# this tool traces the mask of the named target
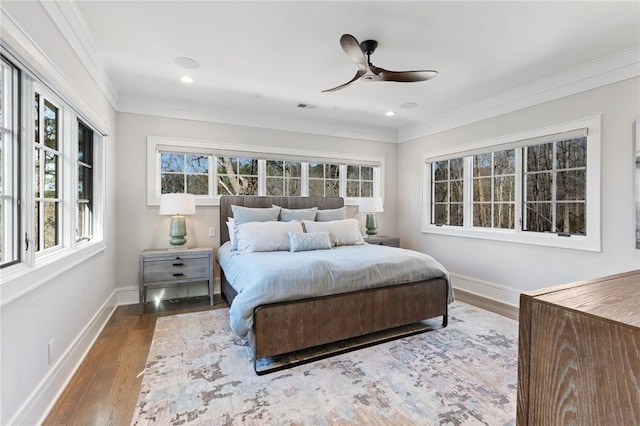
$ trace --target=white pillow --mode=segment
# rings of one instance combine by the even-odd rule
[[[303,221],[306,232],[310,233],[328,231],[330,235],[332,244],[333,246],[354,245],[360,245],[365,243],[364,239],[360,231],[360,224],[358,220],[354,219],[347,219],[325,222]]]
[[[288,232],[302,232],[302,226],[300,222],[283,222],[272,221],[268,222],[252,222],[236,225],[236,230],[237,248],[238,252],[255,252],[278,251],[289,251],[290,248],[289,243]]]
[[[280,210],[279,208],[252,208],[234,205],[231,205],[234,221],[235,229],[238,225],[250,222],[258,222],[277,221]],[[237,250],[237,238],[231,238],[232,244],[232,251]],[[233,232],[236,234],[237,230]]]
[[[226,223],[228,229],[229,239],[231,243],[232,246],[236,245],[235,244],[235,232],[234,225],[235,227],[234,218],[228,218],[227,222]]]
[[[323,231],[324,232],[310,233],[296,233],[290,232],[288,233],[290,246],[290,251],[293,252],[317,250],[331,249],[332,248],[330,236],[329,232]]]

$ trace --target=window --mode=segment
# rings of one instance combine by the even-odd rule
[[[374,167],[369,166],[347,165],[347,175],[346,179],[347,187],[346,186],[347,197],[373,197],[374,189]]]
[[[294,161],[266,160],[266,195],[275,196],[301,196],[302,182],[302,163],[298,161]]]
[[[161,193],[180,193],[185,192],[197,195],[207,195],[210,193],[209,174],[211,159],[210,155],[166,152],[161,154]]]
[[[60,241],[61,209],[60,184],[61,150],[59,126],[61,121],[59,108],[39,93],[35,93],[33,114],[35,135],[33,144],[34,148],[33,168],[34,200],[34,226],[33,239],[36,253],[59,246]]]
[[[78,120],[78,182],[77,186],[78,190],[76,216],[76,235],[77,241],[90,240],[93,234],[93,171],[93,131],[86,125]]]
[[[596,251],[600,250],[599,189],[600,138],[600,117],[578,121],[471,145],[457,152],[445,153],[425,157],[425,187],[423,232],[427,232],[493,239]]]
[[[525,170],[524,229],[528,231],[539,232],[556,232],[564,234],[586,234],[586,227],[586,181],[587,137],[582,137],[573,139],[564,140],[527,147],[524,151],[525,155],[524,166]]]
[[[254,158],[226,157],[216,157],[217,169],[217,186],[219,195],[258,195],[258,160]]]
[[[515,149],[475,155],[472,157],[473,171],[473,226],[481,227],[514,229],[515,221]]]
[[[32,280],[31,271],[43,267],[57,268],[62,258],[81,251],[83,255],[97,253],[105,246],[93,242],[102,241],[102,230],[104,202],[104,138],[85,116],[56,94],[51,85],[43,83],[29,71],[14,65],[21,62],[9,60],[10,54],[3,52],[0,74],[0,265],[3,269],[3,291],[13,295],[25,290],[25,286],[40,285],[41,280]],[[19,140],[19,134],[23,134],[25,139]]]
[[[464,187],[463,174],[463,158],[457,158],[455,159],[434,162],[431,169],[432,177],[432,192],[431,223],[438,225],[463,226],[463,191]]]
[[[9,265],[19,260],[20,235],[19,222],[19,196],[20,192],[19,157],[20,152],[19,141],[19,70],[3,57],[0,63],[0,267]]]
[[[263,152],[265,147],[237,145],[199,141],[185,141],[165,138],[149,137],[147,144],[147,201],[149,205],[159,205],[160,193],[187,192],[196,195],[196,205],[217,205],[221,195],[304,196],[339,196],[345,198],[346,205],[355,205],[361,197],[382,197],[381,187],[384,158],[347,155],[340,155],[340,159],[321,153],[302,150],[270,148],[268,153]]]
[[[330,197],[335,197],[340,196],[340,164],[327,164],[314,162],[309,164],[309,196]]]

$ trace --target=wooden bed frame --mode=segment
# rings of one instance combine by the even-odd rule
[[[391,286],[258,306],[254,311],[254,325],[247,338],[253,350],[254,368],[257,374],[263,374],[283,367],[258,371],[257,363],[260,359],[289,353],[412,324],[426,319],[443,316],[442,326],[447,327],[448,303],[448,284],[444,278]],[[222,196],[220,203],[220,245],[229,240],[226,218],[233,217],[231,205],[259,208],[270,207],[275,204],[284,208],[294,209],[314,207],[321,209],[335,209],[343,206],[343,199],[338,197],[269,197],[247,196]],[[221,267],[221,286],[223,294],[230,306],[237,293],[227,281]],[[403,334],[416,334],[414,329]]]

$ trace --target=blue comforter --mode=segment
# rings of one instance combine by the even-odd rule
[[[453,294],[447,270],[430,256],[414,251],[391,247],[365,244],[361,245],[337,247],[329,250],[319,250],[293,253],[285,251],[248,253],[240,253],[230,250],[231,246],[228,241],[218,251],[218,259],[227,279],[238,293],[230,308],[231,328],[236,335],[244,338],[253,325],[253,312],[256,307],[265,304],[313,297],[438,278],[445,278],[449,283],[449,303],[453,302]]]

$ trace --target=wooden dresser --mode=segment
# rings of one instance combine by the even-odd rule
[[[520,300],[517,425],[640,425],[640,270],[607,277],[565,285],[522,294]]]

